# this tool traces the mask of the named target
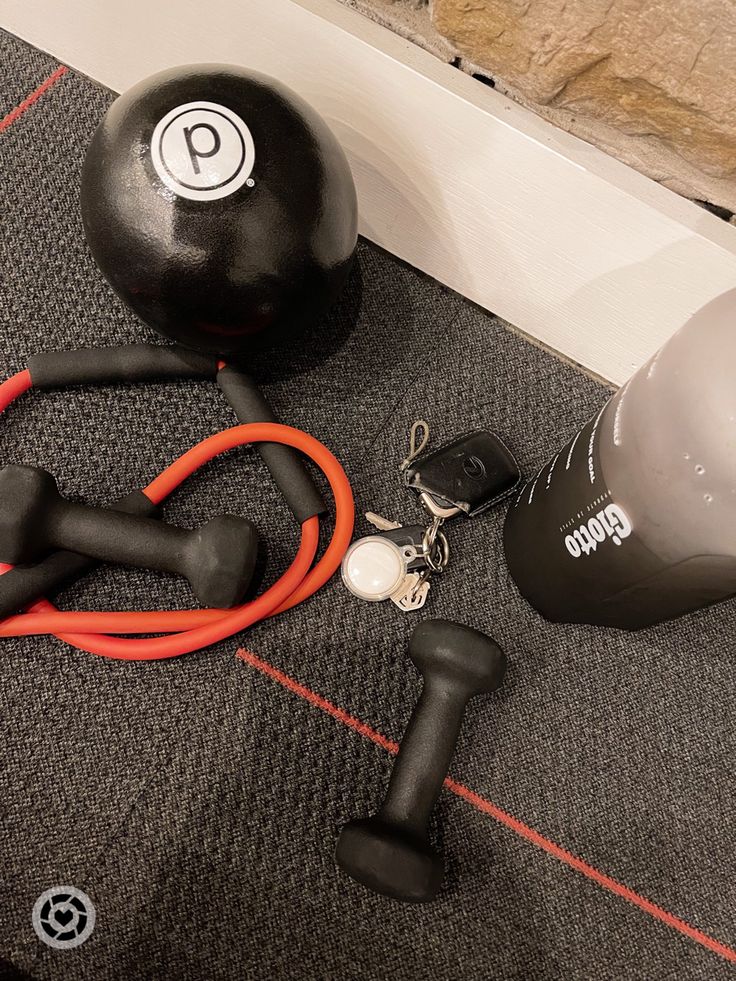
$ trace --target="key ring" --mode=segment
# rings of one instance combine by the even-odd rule
[[[439,573],[443,572],[448,564],[450,556],[450,549],[447,537],[441,529],[443,522],[441,518],[435,517],[429,527],[425,530],[422,541],[424,558],[431,572]]]

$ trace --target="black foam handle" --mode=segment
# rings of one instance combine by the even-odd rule
[[[307,470],[299,453],[290,447],[274,443],[261,443],[256,447],[270,471],[286,502],[299,524],[314,516],[322,514],[327,510],[323,499]],[[242,372],[228,366],[218,372],[217,383],[242,424],[279,421],[268,402],[251,378]]]
[[[97,560],[72,552],[60,551],[51,554],[35,565],[17,566],[0,577],[0,619],[19,611],[41,597],[50,597],[90,572],[100,564]],[[142,491],[135,491],[110,505],[111,509],[143,517],[153,517],[159,515],[159,510]]]
[[[125,346],[65,351],[42,352],[31,357],[28,365],[34,388],[45,389],[75,385],[126,383],[188,378],[197,379],[214,379],[218,371],[218,357],[187,350],[179,347],[148,344],[134,344]]]

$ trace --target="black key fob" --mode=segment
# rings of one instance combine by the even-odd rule
[[[416,459],[404,472],[405,485],[419,495],[427,495],[440,507],[454,508],[470,517],[480,514],[512,494],[522,481],[521,473],[514,457],[500,438],[490,431],[480,430],[461,436],[439,448]]]

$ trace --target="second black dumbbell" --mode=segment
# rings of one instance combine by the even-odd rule
[[[375,816],[351,821],[343,827],[337,844],[336,857],[339,866],[354,879],[375,891],[401,901],[425,902],[434,898],[441,886],[444,868],[442,857],[430,845],[428,833],[430,814],[442,788],[460,732],[467,702],[474,696],[495,691],[502,682],[506,667],[505,655],[493,639],[477,630],[444,620],[427,620],[416,626],[410,641],[410,656],[424,678],[423,690],[402,741],[392,772],[384,802]]]
[[[11,464],[0,470],[0,561],[15,564],[33,562],[52,549],[64,549],[105,561],[169,572],[186,577],[198,601],[208,607],[229,608],[241,601],[251,581],[257,556],[258,532],[248,519],[229,515],[217,516],[198,529],[190,530],[168,525],[156,520],[70,502],[60,496],[54,476],[39,468]]]

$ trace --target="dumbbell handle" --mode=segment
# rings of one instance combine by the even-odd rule
[[[62,551],[53,553],[35,565],[19,566],[0,576],[0,620],[22,609],[41,597],[53,595],[61,589],[93,570],[98,564],[97,560],[74,552]],[[136,491],[112,503],[111,509],[139,516],[152,517],[159,510],[142,491]]]
[[[140,517],[101,508],[96,508],[64,500],[50,504],[44,519],[47,546],[77,551],[92,558],[143,568],[152,568],[181,575],[186,573],[184,567],[188,559],[188,549],[196,532],[163,523],[151,518]]]
[[[398,755],[393,767],[385,798],[377,818],[400,826],[420,836],[426,835],[430,815],[440,793],[454,754],[469,696],[456,690],[443,679],[425,678],[424,686],[401,743]]]

